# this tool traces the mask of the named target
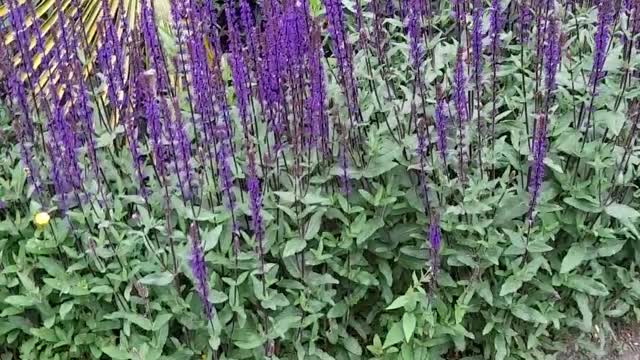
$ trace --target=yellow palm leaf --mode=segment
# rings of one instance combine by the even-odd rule
[[[80,11],[81,27],[82,32],[79,36],[79,46],[83,49],[82,56],[84,64],[83,74],[85,78],[89,76],[94,67],[94,63],[97,51],[98,39],[99,21],[102,17],[102,11],[101,0],[79,0],[80,8],[76,9],[71,6],[71,0],[62,0],[62,10],[58,8],[55,0],[15,0],[21,5],[28,1],[33,1],[35,16],[39,19],[35,22],[31,15],[27,15],[25,26],[30,27],[39,24],[44,44],[44,49],[36,53],[31,61],[33,71],[41,70],[41,75],[37,82],[35,91],[40,92],[47,88],[48,84],[51,80],[54,84],[58,84],[59,80],[56,69],[59,64],[54,59],[48,64],[43,64],[43,58],[51,53],[56,45],[56,37],[58,33],[57,21],[59,12],[63,11],[67,19],[77,15],[76,11]],[[122,0],[123,8],[119,9],[120,0],[108,0],[109,16],[116,19],[119,11],[123,11],[122,16],[132,27],[135,23],[138,6],[138,0]],[[9,32],[4,38],[2,42],[6,47],[16,40],[15,32]],[[0,19],[5,18],[10,13],[6,1],[0,8]],[[31,38],[29,46],[31,51],[37,47],[37,38]],[[13,61],[14,65],[19,65],[22,60],[19,54],[14,54]],[[123,32],[120,24],[116,24],[118,31],[118,36],[122,36]],[[60,94],[64,89],[58,86],[57,90]],[[23,81],[27,74],[22,74]],[[125,58],[125,65],[129,59]],[[46,65],[46,69],[39,68]]]
[[[83,76],[88,79],[94,69],[99,41],[99,25],[103,15],[102,0],[77,0],[80,6],[76,9],[72,5],[72,0],[62,0],[60,10],[55,0],[15,0],[21,5],[28,1],[33,1],[34,12],[37,19],[27,14],[25,26],[30,27],[38,23],[43,37],[43,49],[34,54],[31,60],[32,70],[41,74],[39,79],[33,79],[36,93],[43,92],[47,94],[50,81],[56,86],[56,91],[59,95],[65,90],[60,83],[60,72],[56,71],[59,64],[54,58],[47,65],[42,61],[46,56],[50,55],[56,45],[56,38],[58,34],[58,15],[61,10],[68,19],[80,14],[82,33],[78,34],[79,45],[82,50],[80,54],[83,62]],[[130,28],[134,28],[140,4],[140,0],[107,0],[109,16],[114,19],[126,19]],[[170,0],[153,0],[156,18],[161,33],[166,42],[171,44],[170,25],[171,17]],[[125,47],[123,60],[124,81],[128,81],[130,61]],[[16,39],[15,32],[9,32],[2,40],[0,37],[0,44],[11,45]],[[10,11],[6,2],[0,6],[0,20],[7,17]],[[31,38],[29,46],[30,52],[37,48],[37,38]],[[18,54],[14,54],[13,61],[14,65],[19,65],[23,58]],[[123,33],[123,27],[117,22],[116,27],[118,36],[122,39]],[[97,95],[101,97],[102,101],[107,101],[106,91],[99,91]],[[113,127],[118,121],[116,115],[112,115],[110,122]],[[213,51],[207,49],[211,59]],[[22,74],[23,82],[28,75]],[[173,49],[168,49],[170,54]],[[39,69],[44,66],[48,68]]]

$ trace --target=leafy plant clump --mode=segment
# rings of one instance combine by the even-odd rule
[[[611,331],[610,320],[632,321],[640,315],[639,246],[640,206],[638,140],[640,112],[640,1],[599,2],[359,0],[167,1],[7,1],[0,9],[0,92],[4,105],[0,115],[0,349],[1,358],[40,359],[266,359],[550,359],[571,336],[587,350],[599,353]]]

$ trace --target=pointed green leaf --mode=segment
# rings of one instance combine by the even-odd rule
[[[385,349],[395,344],[402,342],[404,337],[402,326],[400,322],[397,322],[392,326],[387,334],[383,346]]]
[[[523,282],[514,275],[512,275],[507,278],[505,282],[502,286],[500,292],[500,296],[504,296],[515,292],[520,289],[520,288],[523,284]]]
[[[567,273],[579,266],[586,258],[586,250],[583,243],[576,243],[569,249],[561,264],[560,273],[562,274]]]
[[[139,280],[140,283],[146,285],[165,286],[169,284],[173,281],[173,276],[170,272],[166,271],[164,272],[149,274],[145,276]]]
[[[300,252],[305,249],[306,245],[306,241],[302,239],[296,238],[295,238],[288,241],[287,242],[284,249],[282,257],[288,257]]]
[[[610,205],[605,208],[605,212],[610,216],[620,220],[625,219],[635,219],[640,217],[640,212],[632,208],[627,205],[614,203]]]
[[[308,223],[304,238],[306,240],[310,240],[314,238],[318,233],[320,229],[322,223],[322,219],[325,212],[324,209],[313,214],[310,219]]]
[[[406,342],[409,342],[411,339],[415,330],[416,324],[416,318],[414,314],[408,312],[403,315],[402,322],[403,331],[405,338]]]
[[[601,283],[589,277],[581,275],[573,274],[568,278],[566,282],[566,286],[585,293],[595,296],[605,296],[609,294],[607,287]]]

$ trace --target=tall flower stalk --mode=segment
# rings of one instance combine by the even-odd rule
[[[431,213],[428,231],[429,245],[430,249],[431,261],[431,271],[434,279],[439,269],[440,265],[439,257],[442,240],[442,236],[439,217],[435,210],[431,212]]]
[[[437,148],[440,154],[443,164],[446,169],[447,161],[446,157],[447,153],[447,139],[448,115],[445,109],[446,107],[446,101],[442,90],[439,85],[436,89],[436,104],[434,117],[435,119],[435,125],[437,136]]]
[[[459,178],[463,183],[466,179],[464,168],[464,147],[467,123],[468,119],[466,87],[466,78],[464,66],[464,49],[459,45],[457,53],[453,77],[453,101],[455,106],[458,131],[458,148]]]
[[[209,292],[208,273],[203,250],[199,235],[199,231],[196,223],[192,222],[189,227],[190,252],[189,255],[189,266],[195,281],[196,292],[197,292],[202,304],[204,314],[207,320],[211,320],[214,314],[215,309],[209,300]]]
[[[263,294],[266,294],[264,247],[264,229],[262,215],[262,188],[258,177],[254,133],[250,123],[249,105],[250,95],[247,83],[248,81],[247,67],[242,53],[239,29],[236,27],[237,19],[234,8],[229,1],[225,1],[225,12],[229,29],[232,82],[235,92],[236,105],[238,109],[242,130],[247,179],[246,183],[251,221],[250,225],[257,245],[255,250],[258,254],[259,270],[262,275]]]
[[[10,56],[5,46],[0,49],[0,72],[7,75],[8,94],[9,94],[8,103],[17,115],[17,120],[13,124],[18,141],[20,157],[23,166],[27,171],[27,178],[30,185],[34,188],[36,196],[40,197],[42,194],[42,181],[40,178],[40,170],[35,160],[33,149],[35,145],[35,132],[28,101],[27,90],[19,77],[22,72],[15,71],[12,67]],[[2,23],[0,25],[0,34],[3,33]]]
[[[497,78],[497,73],[500,50],[500,34],[502,27],[502,10],[500,7],[500,0],[492,0],[492,3],[490,11],[490,26],[489,33],[491,45],[491,68],[492,72],[491,76],[492,92],[492,111],[491,115],[492,119],[491,126],[491,137],[492,155],[494,158],[492,165],[491,177],[495,178],[495,151],[496,135],[495,131],[497,111],[497,87],[498,83]]]
[[[612,0],[601,0],[598,6],[598,21],[594,38],[593,64],[589,79],[589,89],[590,101],[586,113],[587,118],[586,127],[587,133],[591,125],[594,101],[598,94],[597,89],[599,84],[603,78],[603,70],[611,35],[610,32],[614,17],[614,10]],[[582,125],[582,116],[578,125]],[[587,134],[585,132],[585,139],[583,146],[586,141]],[[583,110],[580,114],[584,114]]]
[[[345,32],[346,27],[341,0],[322,0],[325,6],[329,32],[332,42],[332,49],[337,61],[339,73],[339,77],[349,111],[349,115],[351,126],[359,122],[359,111],[357,87],[353,73],[353,68],[352,51],[351,46],[347,40],[347,36]]]
[[[554,92],[556,88],[556,77],[561,58],[560,57],[560,37],[558,20],[552,16],[549,20],[544,47],[544,80],[546,92],[545,101],[545,108],[543,112],[537,116],[535,123],[534,137],[531,150],[532,158],[529,170],[529,205],[527,215],[529,229],[533,222],[544,176],[544,159],[546,155],[547,147],[547,135],[549,120],[549,112],[554,96]]]
[[[529,204],[527,214],[527,221],[530,228],[532,225],[541,190],[544,174],[544,159],[546,155],[547,145],[547,129],[548,119],[546,114],[542,114],[538,116],[536,130],[534,136],[532,150],[532,158],[529,170],[530,174],[529,191]]]
[[[422,79],[420,75],[420,71],[422,59],[421,32],[421,28],[420,7],[419,0],[410,0],[406,2],[407,12],[406,26],[409,40],[409,58],[412,69],[414,73],[412,84],[411,110],[410,127],[415,124],[417,129],[417,120],[416,99],[420,88],[421,91],[422,85]]]
[[[481,116],[482,100],[482,86],[483,60],[483,42],[484,34],[482,26],[483,22],[483,13],[482,0],[474,0],[473,15],[473,25],[471,39],[472,56],[471,67],[471,72],[475,89],[476,102],[477,118],[478,162],[481,170],[483,168],[482,152],[483,146],[483,129]],[[483,175],[482,170],[479,174]]]

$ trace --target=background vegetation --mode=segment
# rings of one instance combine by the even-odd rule
[[[0,87],[3,101],[0,122],[0,349],[2,359],[254,359],[552,359],[571,336],[587,350],[597,353],[611,334],[611,320],[633,321],[640,315],[638,158],[640,1],[501,1],[263,0],[259,2],[58,0],[36,1],[7,0],[0,9]]]

